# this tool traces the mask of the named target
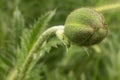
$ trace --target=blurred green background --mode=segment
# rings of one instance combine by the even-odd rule
[[[50,48],[48,52],[46,51],[43,53],[47,53],[41,57],[39,61],[29,74],[29,76],[26,80],[120,80],[120,28],[120,8],[116,9],[114,9],[106,11],[100,12],[104,15],[106,22],[106,24],[109,30],[108,37],[107,35],[106,39],[99,44],[89,47],[80,47],[73,45],[70,47],[68,52],[67,54],[64,45],[58,44],[57,40],[53,38],[49,40],[48,44],[49,44],[46,48]],[[6,77],[11,73],[13,69],[16,65],[16,47],[19,46],[20,42],[20,37],[17,36],[21,36],[24,29],[29,29],[40,16],[49,11],[56,9],[56,13],[52,19],[47,27],[48,28],[54,25],[64,25],[65,20],[68,14],[75,9],[83,7],[97,7],[110,4],[120,3],[120,0],[0,0],[0,80],[6,80]],[[15,29],[15,20],[17,19],[14,19],[15,14],[17,14],[17,11],[15,12],[16,9],[19,9],[18,14],[20,13],[23,20],[20,21],[24,21],[24,24],[19,24],[19,28]],[[51,48],[49,47],[49,45],[53,45]]]

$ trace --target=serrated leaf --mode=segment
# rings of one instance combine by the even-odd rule
[[[36,52],[40,54],[36,55],[35,56],[34,62],[30,65],[32,66],[29,67],[33,68],[33,67],[37,62],[39,59],[45,55],[45,53],[48,53],[48,55],[50,51],[53,47],[57,48],[59,44],[60,46],[62,44],[59,40],[59,39],[54,36],[54,37],[51,38],[45,42],[43,46],[40,50],[41,51]]]
[[[50,51],[52,47],[56,47],[62,43],[59,41],[60,40],[55,37],[54,37],[52,38],[45,43],[47,44],[43,47],[42,51],[49,53],[49,51]]]
[[[17,57],[17,63],[19,70],[22,69],[25,62],[28,56],[30,56],[30,54],[29,54],[31,50],[36,42],[41,33],[44,28],[42,27],[46,27],[48,23],[54,15],[55,13],[55,11],[52,11],[48,13],[38,19],[38,20],[33,27],[34,28],[29,29],[31,30],[26,29],[23,33],[23,36],[21,38],[21,47],[20,45],[18,50]],[[27,71],[29,69],[28,67]],[[40,50],[36,51],[37,52]],[[31,60],[33,60],[32,58]]]
[[[20,42],[20,37],[25,26],[24,18],[19,9],[17,8],[16,8],[13,14],[13,30],[14,34],[13,32],[14,35],[13,36],[16,44],[17,46]]]

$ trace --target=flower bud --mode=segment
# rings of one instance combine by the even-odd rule
[[[106,36],[108,32],[108,30],[106,26],[105,25],[104,19],[103,15],[92,9],[88,8],[82,8],[78,9],[70,13],[70,16],[69,14],[65,22],[65,28],[64,30],[65,34],[70,41],[75,44],[82,46],[88,46],[96,44],[102,41]]]

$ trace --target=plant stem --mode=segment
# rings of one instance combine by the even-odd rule
[[[15,80],[15,79],[17,75],[17,68],[15,67],[6,78],[6,80]]]
[[[98,7],[94,9],[100,12],[107,11],[108,10],[120,8],[120,3],[115,3],[117,4],[111,4],[99,7]]]
[[[52,27],[43,32],[37,40],[35,44],[34,44],[27,57],[25,62],[24,62],[23,66],[21,70],[18,74],[19,75],[18,80],[25,80],[26,76],[27,72],[28,73],[30,67],[30,63],[31,64],[33,60],[33,56],[35,52],[36,52],[38,48],[42,48],[41,47],[45,40],[46,41],[52,34],[56,33],[56,31],[65,29],[64,28],[64,26],[55,26],[53,27]]]

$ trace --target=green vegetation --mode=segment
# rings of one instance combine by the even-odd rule
[[[119,25],[120,19],[120,1],[118,0],[82,0],[63,0],[65,1],[57,0],[51,0],[45,1],[47,0],[0,0],[0,80],[120,80],[120,43],[119,45],[120,37],[120,23]],[[68,40],[64,35],[64,34],[59,31],[55,34],[44,35],[48,32],[43,32],[50,29],[47,29],[53,26],[62,25],[66,24],[65,23],[66,17],[68,16],[70,12],[76,9],[81,7],[85,7],[94,8],[105,16],[105,24],[108,29],[108,34],[106,38],[100,43],[92,46],[82,47],[84,46],[77,46],[73,44],[71,44]],[[55,29],[56,30],[59,28]],[[41,39],[42,36],[42,41]],[[38,43],[41,42],[43,43]]]

